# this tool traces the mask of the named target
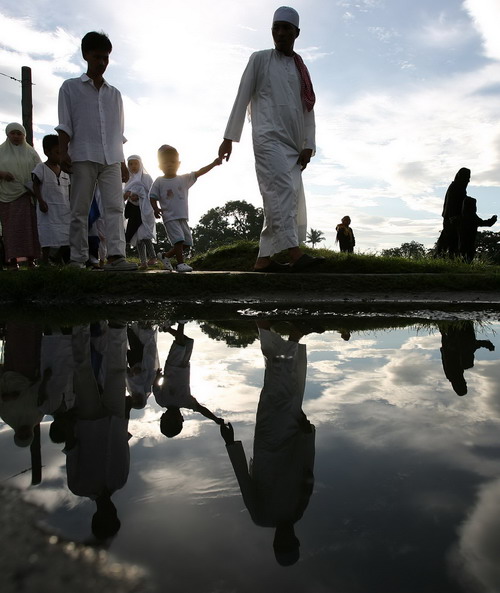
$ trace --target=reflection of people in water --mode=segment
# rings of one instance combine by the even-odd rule
[[[112,494],[125,485],[129,472],[128,419],[130,407],[125,394],[127,331],[125,324],[116,324],[100,322],[90,326],[77,326],[73,330],[75,408],[72,414],[74,435],[72,442],[66,441],[65,451],[68,486],[75,495],[87,497],[95,501],[97,509],[92,519],[92,532],[98,540],[103,541],[115,535],[120,527],[117,511],[111,499]]]
[[[36,430],[43,417],[43,413],[39,408],[39,400],[44,400],[46,384],[50,376],[50,372],[40,374],[40,355],[42,328],[36,324],[12,321],[6,323],[5,334],[4,362],[0,377],[0,416],[14,431],[14,442],[21,447],[27,447],[32,444]]]
[[[166,330],[175,338],[165,362],[163,375],[159,370],[153,386],[153,392],[156,400],[159,405],[166,408],[160,419],[160,429],[163,434],[170,438],[174,437],[182,431],[184,419],[181,412],[181,408],[190,409],[200,413],[207,418],[219,424],[223,424],[223,419],[216,416],[209,410],[203,406],[192,396],[190,388],[190,360],[193,348],[194,340],[184,335],[184,324],[179,322],[175,331],[171,326]]]
[[[474,326],[472,321],[462,321],[457,323],[439,324],[439,328],[442,336],[442,346],[440,350],[443,368],[445,375],[450,382],[456,394],[460,396],[467,394],[467,384],[464,377],[464,371],[474,366],[474,355],[476,350],[480,348],[486,348],[491,351],[494,351],[494,346],[490,340],[477,340],[475,333]]]
[[[271,331],[271,324],[267,321],[258,321],[259,333],[266,366],[263,387],[258,405],[254,439],[253,458],[249,468],[241,441],[235,441],[233,427],[229,424],[221,426],[221,432],[242,493],[243,499],[253,521],[259,526],[276,528],[273,546],[277,562],[284,566],[293,564],[298,560],[300,543],[295,534],[294,525],[302,516],[308,504],[313,488],[314,478],[313,473],[315,446],[315,429],[302,410],[302,406],[306,377],[306,346],[298,343],[305,330],[292,326],[289,341]]]
[[[43,333],[41,345],[41,370],[42,376],[48,369],[50,375],[43,395],[43,399],[39,399],[40,410],[45,414],[51,415],[55,418],[71,409],[74,405],[72,336],[70,328],[60,328],[52,329],[46,328]]]
[[[149,324],[141,322],[132,322],[127,329],[127,334],[129,347],[127,351],[127,360],[128,364],[127,373],[127,385],[131,399],[132,407],[136,409],[141,409],[145,407],[148,398],[151,393],[153,384],[159,365],[157,346],[157,330]]]

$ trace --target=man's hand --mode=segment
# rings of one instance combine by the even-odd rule
[[[0,172],[0,179],[2,179],[6,181],[14,181],[15,177],[9,172]]]
[[[228,424],[224,423],[220,424],[220,432],[226,444],[226,445],[230,445],[234,443],[234,430],[230,422],[226,423]]]
[[[218,155],[221,160],[225,160],[228,161],[232,152],[232,140],[228,139],[224,139],[219,148]]]
[[[299,155],[297,162],[301,167],[301,171],[302,171],[306,168],[310,161],[312,156],[312,149],[303,149]]]
[[[122,182],[125,183],[128,181],[130,176],[129,171],[124,161],[120,163],[121,167],[121,170]]]
[[[43,213],[47,213],[48,211],[48,206],[46,202],[44,200],[40,199],[38,203],[40,211]]]
[[[65,172],[69,174],[73,173],[72,172],[72,161],[67,152],[63,153],[61,153],[60,164],[61,169]]]

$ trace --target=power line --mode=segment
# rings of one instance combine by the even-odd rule
[[[11,79],[20,83],[22,83],[22,81],[15,78],[6,74],[0,72],[0,75],[2,75],[6,77]]]
[[[22,84],[23,82],[22,80],[16,79],[16,78],[6,74],[0,72],[0,75],[2,75],[13,80]],[[34,86],[34,83],[31,83],[32,86]]]

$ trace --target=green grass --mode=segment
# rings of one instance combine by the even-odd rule
[[[399,257],[386,257],[370,254],[348,254],[332,251],[328,249],[314,249],[303,247],[304,251],[310,254],[324,257],[326,260],[319,271],[327,273],[346,274],[371,274],[448,273],[456,274],[461,273],[468,274],[475,273],[500,274],[500,266],[489,265],[483,262],[475,262],[469,265],[460,260],[451,260],[428,257],[416,259],[411,259]],[[251,271],[258,252],[258,242],[242,241],[229,245],[225,245],[194,257],[191,261],[196,270],[214,271],[218,270],[233,271]],[[274,258],[283,263],[287,262],[287,252],[282,252]]]
[[[500,267],[482,263],[469,265],[462,262],[427,258],[413,260],[402,258],[371,255],[348,255],[323,249],[312,250],[306,247],[305,252],[325,256],[325,262],[315,273],[283,274],[229,273],[251,271],[258,251],[257,243],[251,242],[240,242],[212,250],[192,258],[190,262],[198,273],[190,274],[145,273],[141,272],[113,273],[51,267],[32,270],[22,269],[18,272],[0,271],[0,303],[20,305],[49,302],[74,309],[113,302],[117,306],[147,305],[168,307],[173,303],[185,303],[206,308],[224,306],[223,301],[256,301],[267,304],[278,301],[289,301],[293,307],[314,300],[342,299],[344,295],[355,295],[360,300],[363,294],[376,293],[385,298],[398,293],[450,292],[449,300],[453,300],[452,292],[463,291],[500,292]],[[287,252],[277,255],[278,261],[287,261]],[[221,271],[216,274],[203,272]]]

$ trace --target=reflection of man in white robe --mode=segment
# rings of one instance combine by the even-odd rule
[[[248,467],[242,443],[234,440],[234,433],[230,424],[220,428],[227,446],[227,450],[237,478],[245,504],[253,520],[257,525],[277,528],[273,545],[277,561],[284,565],[293,564],[299,558],[299,542],[295,535],[294,525],[302,516],[309,502],[313,487],[314,478],[313,473],[315,446],[315,427],[310,423],[302,410],[302,404],[306,381],[306,346],[290,340],[286,341],[279,335],[266,329],[266,322],[259,322],[259,334],[266,363],[264,382],[257,411],[253,455],[253,459]]]
[[[282,7],[275,12],[272,31],[276,49],[260,51],[253,53],[244,72],[219,152],[219,157],[229,159],[232,148],[232,142],[240,140],[247,108],[250,104],[257,177],[263,200],[265,218],[260,240],[260,249],[255,267],[255,271],[280,271],[277,263],[271,260],[271,256],[285,249],[289,249],[290,263],[294,264],[303,255],[298,245],[306,239],[306,207],[301,172],[307,166],[315,149],[315,121],[312,106],[306,107],[301,91],[302,78],[294,59],[293,45],[300,32],[298,25],[298,15],[292,8]]]

